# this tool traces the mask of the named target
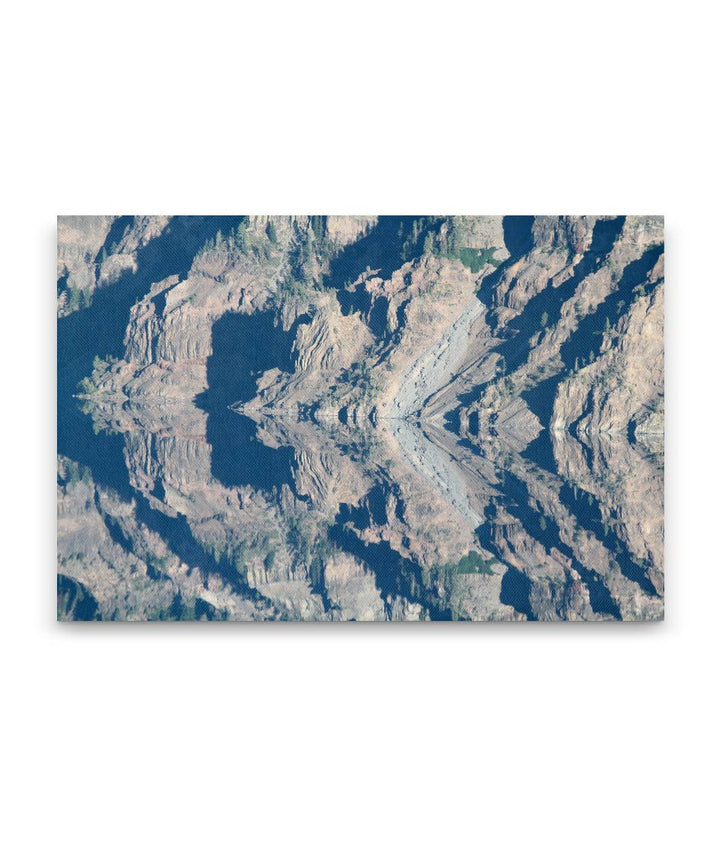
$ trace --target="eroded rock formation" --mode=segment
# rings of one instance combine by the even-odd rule
[[[663,231],[660,217],[380,217],[240,217],[218,218],[69,218],[59,226],[61,415],[59,481],[60,610],[65,616],[110,618],[595,620],[660,618],[663,610],[662,446],[663,386]],[[63,298],[69,282],[88,291],[92,301]],[[108,323],[94,340],[89,328],[105,317]]]

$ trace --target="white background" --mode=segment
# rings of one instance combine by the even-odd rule
[[[717,666],[717,490],[718,244],[717,23],[711,3],[619,2],[307,2],[70,2],[10,4],[3,13],[2,252],[3,475],[2,508],[2,838],[7,854],[396,853],[705,854],[717,847]],[[56,213],[665,213],[667,230],[667,621],[651,626],[56,626],[54,596],[54,234]]]

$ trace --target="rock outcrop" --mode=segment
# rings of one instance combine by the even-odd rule
[[[140,249],[162,234],[170,218],[163,216],[133,217],[99,216],[67,216],[58,218],[57,240],[58,250],[58,315],[62,317],[90,305],[96,288],[109,285],[117,281],[126,272],[137,273],[137,254]]]
[[[149,282],[144,259],[154,260],[194,229],[189,218],[127,218],[123,231],[111,217],[64,223],[58,266],[75,286],[134,295],[125,312],[125,334],[115,353],[99,353],[78,394],[96,432],[122,439],[114,467],[127,473],[127,486],[97,482],[91,465],[61,460],[59,545],[64,615],[114,618],[340,619],[631,620],[662,618],[663,220],[650,217],[427,218],[241,217],[206,238],[189,259],[153,267],[162,276]],[[112,231],[114,252],[96,262]],[[60,301],[60,314],[88,312]]]

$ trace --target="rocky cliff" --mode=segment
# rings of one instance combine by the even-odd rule
[[[661,217],[351,217],[135,218],[60,218],[59,245],[61,357],[82,381],[75,393],[98,437],[113,438],[113,477],[95,475],[99,467],[63,456],[59,471],[59,544],[63,615],[110,618],[349,619],[632,620],[662,617],[663,230]],[[102,312],[115,334],[78,337]],[[62,298],[70,287],[86,290],[92,302]],[[61,349],[71,330],[82,345]]]

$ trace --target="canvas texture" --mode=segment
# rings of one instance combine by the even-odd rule
[[[58,218],[57,302],[58,322],[58,619],[64,621],[645,621],[663,618],[664,234],[660,216],[63,216]]]

